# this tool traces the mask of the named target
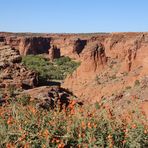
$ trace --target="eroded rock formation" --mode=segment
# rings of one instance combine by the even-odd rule
[[[61,56],[60,49],[56,47],[58,46],[56,46],[52,45],[52,46],[49,50],[49,59],[52,61],[57,58],[60,58]]]
[[[74,41],[73,45],[74,43],[73,49],[73,53],[75,53],[79,55],[80,55],[80,54],[83,50],[84,49],[86,44],[87,44],[87,40],[82,40],[78,38],[79,39],[74,40]]]
[[[12,47],[19,50],[20,54],[24,56],[24,55],[33,54],[44,54],[42,53],[48,54],[49,49],[53,46],[56,46],[58,50],[59,48],[60,50],[61,56],[67,56],[78,59],[85,46],[89,41],[102,40],[106,37],[106,34],[100,34],[99,37],[94,37],[94,35],[88,35],[70,34],[27,34],[19,33],[21,34],[5,33],[0,33],[0,37],[4,44],[10,45]]]
[[[53,87],[45,86],[41,86],[43,87],[39,87],[32,89],[23,91],[21,94],[21,95],[26,94],[28,94],[31,98],[32,101],[36,101],[36,106],[39,110],[41,108],[46,109],[48,110],[53,109],[57,106],[59,105],[60,109],[65,108],[63,107],[67,108],[71,102],[71,100],[74,100],[74,99],[70,99],[73,97],[74,98],[74,96],[69,92],[65,89],[58,86],[51,86]],[[75,103],[80,104],[78,105],[82,105],[82,103],[75,98],[75,99]]]
[[[108,35],[105,39],[100,42],[101,39],[95,39],[95,43],[92,39],[88,41],[87,45],[84,49],[81,54],[81,64],[79,68],[70,76],[66,80],[63,86],[70,89],[72,91],[79,97],[88,100],[92,100],[94,101],[99,100],[103,97],[107,97],[117,93],[117,92],[125,89],[129,86],[133,87],[136,80],[140,80],[148,75],[148,62],[147,64],[148,58],[148,41],[147,43],[148,33],[113,33]],[[99,44],[101,43],[104,46],[99,46],[98,51],[96,43]]]
[[[32,88],[36,86],[37,86],[38,82],[38,75],[34,72],[30,70],[29,70],[20,63],[21,61],[21,55],[20,57],[19,52],[7,45],[8,46],[1,46],[0,49],[0,83],[0,87],[3,88],[11,88],[9,87],[20,88],[27,89]]]
[[[11,48],[11,47],[7,45],[8,46],[0,46],[0,68],[8,67],[9,66],[14,63],[20,62],[22,58],[21,57],[19,54],[19,52],[13,48]]]
[[[75,72],[67,78],[63,86],[69,89],[75,93],[79,97],[87,100],[93,98],[93,100],[100,100],[104,96],[109,96],[119,91],[124,89],[129,86],[133,86],[135,81],[147,76],[148,74],[148,37],[148,33],[122,33],[100,34],[81,34],[22,34],[0,33],[0,40],[2,44],[8,44],[15,49],[18,49],[21,55],[46,53],[52,60],[57,57],[59,57],[58,53],[55,49],[51,48],[53,46],[60,50],[60,55],[68,56],[76,60],[81,61],[81,64]]]

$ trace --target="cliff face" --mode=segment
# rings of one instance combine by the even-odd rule
[[[9,36],[5,36],[5,41],[7,45],[9,45],[14,48],[18,49],[21,55],[35,54],[39,54],[48,53],[48,49],[50,48],[50,44],[51,38],[37,37],[25,37]]]
[[[79,68],[70,76],[65,80],[64,87],[68,88],[81,98],[88,100],[99,101],[103,97],[108,97],[121,91],[126,89],[128,87],[133,87],[136,80],[137,81],[141,81],[142,78],[147,77],[148,73],[148,33],[113,33],[109,35],[102,41],[98,39],[95,40],[95,42],[92,41],[87,44],[83,51],[81,55],[81,64]],[[98,51],[96,45],[97,43],[99,46]]]
[[[22,34],[4,33],[0,33],[0,42],[2,42],[14,48],[19,50],[20,54],[26,56],[24,55],[33,54],[47,54],[49,53],[52,46],[54,46],[58,48],[61,56],[70,56],[70,57],[78,59],[79,58],[81,53],[85,47],[87,43],[97,39],[98,37],[84,35],[68,34],[45,34]],[[103,34],[104,35],[100,35],[99,39],[104,39],[104,36],[107,36]]]
[[[122,62],[120,70],[124,72],[128,72],[141,66],[144,68],[142,69],[147,69],[147,62],[144,62],[147,60],[148,54],[148,49],[147,51],[148,45],[148,33],[121,33],[117,34],[111,34],[110,37],[105,40],[105,43],[106,53],[108,57],[119,59]]]
[[[64,87],[69,89],[74,92],[77,96],[83,99],[87,99],[100,100],[104,96],[109,96],[119,91],[124,89],[129,86],[133,86],[135,81],[139,79],[139,81],[148,75],[148,33],[122,33],[100,34],[83,35],[79,34],[31,34],[22,34],[0,33],[0,44],[7,44],[16,49],[18,49],[21,55],[34,54],[48,54],[51,59],[61,56],[68,56],[82,62],[79,68],[70,76],[66,79],[63,85]],[[58,51],[58,55],[56,54],[56,50]],[[57,48],[51,48],[55,46]]]
[[[50,48],[50,43],[51,39],[49,38],[38,37],[34,37],[32,38],[20,38],[19,48],[18,46],[21,55],[35,54],[39,54],[48,53],[48,49]]]

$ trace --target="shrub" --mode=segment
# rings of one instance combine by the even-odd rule
[[[22,97],[16,100],[23,106],[25,106],[29,104],[30,102],[30,98],[31,98],[28,94],[24,94],[21,96]]]
[[[129,86],[128,86],[124,89],[129,90],[133,87]]]
[[[53,67],[52,63],[50,63],[45,59],[41,56],[35,55],[37,56],[29,55],[27,56],[26,56],[22,58],[22,62],[26,67],[39,73],[39,80],[46,80],[48,77],[49,69],[53,69]]]
[[[58,65],[62,65],[68,62],[71,62],[71,59],[68,57],[60,57],[62,58],[55,59],[54,62]]]
[[[10,97],[11,97],[15,96],[15,92],[16,88],[12,86],[9,86],[8,89],[8,93]]]
[[[45,81],[49,79],[51,80],[55,79],[56,80],[63,80],[67,75],[72,73],[79,65],[80,63],[73,61],[68,57],[62,57],[58,59],[54,60],[54,62],[51,62],[49,61],[43,57],[38,55],[29,55],[24,57],[23,56],[22,63],[27,67],[32,70],[34,70],[39,73],[39,80],[41,81]]]
[[[112,116],[110,117],[110,113],[104,107],[102,108],[97,102],[93,105],[87,105],[80,108],[75,106],[72,113],[71,111],[66,112],[65,110],[61,111],[55,110],[51,111],[37,110],[34,105],[23,106],[23,104],[19,102],[14,102],[0,108],[1,113],[0,116],[0,147],[147,147],[148,137],[148,131],[147,126],[139,122],[133,120],[128,123],[114,116],[114,112],[112,110]]]
[[[97,75],[95,78],[96,83],[99,85],[101,84],[99,76]]]
[[[139,86],[140,85],[140,81],[139,80],[135,80],[134,86]]]

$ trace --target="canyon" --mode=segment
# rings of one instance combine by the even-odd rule
[[[141,106],[147,115],[148,99],[148,33],[143,32],[139,33],[135,33],[131,32],[127,33],[106,33],[84,34],[44,34],[22,33],[10,33],[0,32],[0,46],[3,47],[4,52],[8,46],[13,49],[17,51],[19,55],[17,59],[23,56],[43,54],[50,60],[63,56],[67,56],[81,63],[79,67],[71,74],[67,76],[67,77],[61,85],[64,88],[70,91],[81,100],[85,102],[94,102],[99,101],[103,99],[114,100],[118,102],[116,107],[120,105],[125,103],[128,99],[139,98],[140,100]],[[31,81],[27,82],[27,86],[31,88],[37,85],[36,76],[35,73],[28,76],[29,78],[31,75]],[[19,70],[20,75],[26,75],[23,71]],[[15,68],[11,65],[13,70]],[[16,82],[17,77],[14,81]]]

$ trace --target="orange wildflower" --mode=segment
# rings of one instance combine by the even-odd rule
[[[58,145],[58,148],[64,148],[65,145],[62,143]]]
[[[46,148],[46,145],[42,145],[42,148]]]
[[[58,139],[55,140],[57,144],[58,143],[61,141]]]
[[[24,146],[24,148],[30,148],[29,142],[28,144],[27,142]]]
[[[81,123],[82,128],[84,125],[85,127],[85,124],[83,120]]]
[[[8,126],[10,124],[12,124],[13,118],[10,116],[7,121]]]
[[[82,138],[86,137],[85,136],[84,132],[83,134],[82,132]]]
[[[148,132],[148,130],[144,130],[144,134],[147,134]]]
[[[71,115],[74,115],[75,114],[75,110],[73,109],[70,111]]]
[[[52,139],[51,143],[54,143],[55,141],[56,140]]]
[[[84,130],[85,128],[85,124],[83,120],[81,123],[81,126]]]
[[[122,143],[125,144],[126,142],[126,140],[123,140]]]
[[[36,109],[33,107],[29,107],[30,111],[34,114],[36,113]]]
[[[26,134],[23,134],[19,139],[18,141],[22,141],[26,136]]]
[[[80,132],[78,135],[79,139],[81,136]]]
[[[135,129],[136,127],[135,123],[134,125],[133,123],[132,128]]]
[[[110,135],[108,135],[108,139],[111,139],[113,137]]]
[[[6,144],[6,148],[14,148],[14,145],[10,144],[12,143],[7,143],[9,144]]]
[[[92,128],[91,125],[91,123],[89,121],[87,125],[89,127],[87,128]]]
[[[93,127],[96,128],[97,126],[97,124],[95,123],[93,123]]]

